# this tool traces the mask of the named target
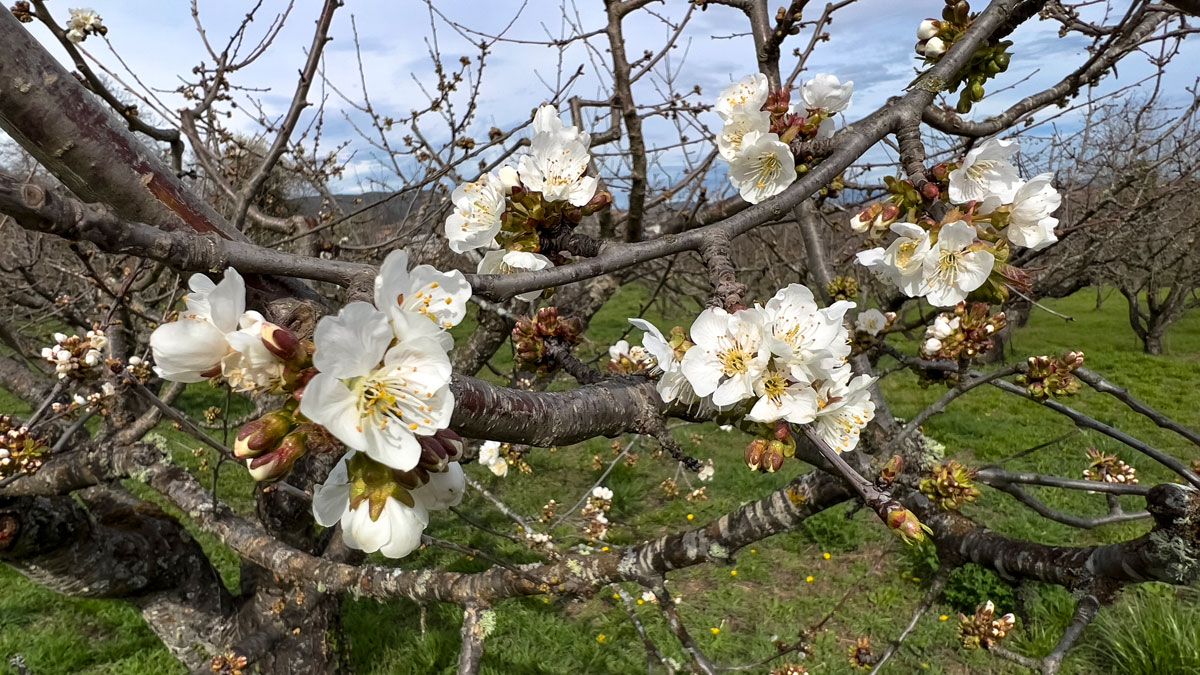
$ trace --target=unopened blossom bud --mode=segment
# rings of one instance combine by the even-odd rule
[[[933,37],[924,43],[923,55],[927,58],[936,59],[945,53],[947,48],[943,40],[937,37]]]
[[[241,459],[257,457],[275,448],[279,443],[293,428],[295,423],[290,413],[283,410],[276,410],[243,425],[238,433],[233,446],[234,455]]]
[[[421,448],[421,454],[417,465],[429,471],[442,471],[447,467],[450,461],[447,450],[443,444],[433,437],[427,436],[418,436],[417,440]]]
[[[434,438],[438,439],[446,450],[450,461],[460,461],[463,457],[465,450],[465,440],[457,433],[449,429],[441,429],[434,434]]]
[[[775,423],[774,434],[776,440],[785,442],[792,439],[792,435],[790,425],[785,421],[781,420]]]
[[[918,40],[924,41],[932,38],[938,34],[941,26],[941,22],[934,19],[926,19],[919,24],[917,34]]]
[[[787,88],[769,92],[763,109],[768,112],[774,115],[784,115],[789,112],[790,102],[790,90]]]
[[[604,191],[598,191],[588,203],[581,208],[581,212],[583,216],[588,216],[603,210],[611,206],[613,202],[613,198],[610,192]]]
[[[761,469],[769,473],[773,473],[781,469],[788,452],[788,446],[783,442],[777,440],[773,440],[768,443],[767,451],[764,454]],[[794,444],[791,451],[794,455]]]
[[[942,349],[942,342],[936,338],[928,338],[922,346],[922,352],[926,354],[935,354]]]
[[[302,345],[298,337],[289,330],[268,322],[262,322],[260,336],[265,347],[274,355],[284,361],[291,361],[297,358],[301,353]]]
[[[520,186],[520,180],[517,170],[511,166],[504,166],[498,170],[497,175],[504,188],[507,193],[511,193],[515,187]]]
[[[745,456],[745,460],[748,467],[752,470],[758,470],[762,464],[764,455],[767,449],[767,439],[756,438],[747,445]]]
[[[296,461],[307,453],[307,431],[296,431],[287,435],[273,451],[255,458],[247,459],[246,464],[250,474],[253,479],[260,482],[271,482],[276,481],[284,477],[289,473]]]
[[[922,197],[929,201],[937,201],[941,195],[941,191],[937,183],[925,182],[921,188],[921,193]]]
[[[886,515],[886,523],[888,527],[898,534],[905,543],[922,542],[925,537],[925,527],[912,512],[896,504],[889,509]]]

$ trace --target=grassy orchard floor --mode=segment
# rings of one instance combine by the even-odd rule
[[[813,652],[804,663],[812,673],[852,673],[846,653],[856,637],[870,635],[878,654],[901,629],[923,595],[931,569],[925,556],[900,544],[869,514],[843,506],[810,520],[801,531],[770,539],[740,553],[735,566],[705,566],[673,574],[669,585],[682,600],[681,613],[701,646],[720,664],[743,664],[772,655],[774,638],[789,639],[846,600],[812,642]],[[0,673],[13,654],[22,654],[33,673],[182,673],[131,607],[113,602],[66,599],[32,585],[6,567],[0,570]],[[1200,428],[1195,392],[1200,385],[1200,315],[1189,316],[1170,332],[1166,357],[1142,355],[1126,322],[1123,300],[1111,296],[1098,312],[1092,290],[1050,305],[1076,319],[1069,324],[1040,311],[1015,337],[1013,353],[1018,356],[1082,348],[1089,366],[1191,428]],[[535,598],[500,603],[482,670],[491,673],[624,673],[645,670],[645,652],[624,612],[604,594],[583,602]],[[665,499],[657,486],[676,469],[644,451],[633,468],[619,463],[606,482],[615,492],[610,545],[618,546],[686,527],[690,513],[699,524],[787,483],[799,465],[773,476],[751,473],[740,463],[746,437],[699,424],[675,432],[692,454],[716,459],[717,471],[706,502]],[[1164,586],[1147,585],[1107,610],[1066,664],[1065,672],[1200,672],[1200,604]],[[458,646],[459,612],[448,606],[428,607],[428,633],[421,635],[416,605],[352,600],[344,617],[357,673],[453,672]],[[925,431],[966,462],[991,463],[1072,432],[1070,422],[1023,400],[986,388],[973,392],[927,424]],[[535,473],[497,479],[473,466],[468,470],[523,514],[536,514],[550,497],[569,505],[597,478],[592,457],[613,458],[610,440],[598,439],[575,447],[535,451],[529,459]],[[1047,652],[1071,616],[1072,598],[1063,590],[1032,584],[1013,591],[989,573],[967,568],[950,585],[951,600],[965,606],[987,595],[1022,620],[1008,647],[1027,653]],[[937,604],[885,670],[890,673],[1020,672],[1008,662],[957,648],[956,623],[953,604]],[[998,531],[1050,543],[1085,544],[1115,541],[1139,534],[1146,526],[1135,524],[1081,532],[1041,519],[1005,495],[985,490],[982,500],[967,511]],[[1084,448],[1095,446],[1120,453],[1146,483],[1169,479],[1157,466],[1095,434],[1076,433],[1005,467],[1075,476],[1086,466]],[[1197,458],[1198,449],[1131,413],[1114,400],[1087,391],[1069,404],[1184,458]],[[594,323],[584,353],[598,354],[624,330],[623,318],[636,313],[643,298],[635,289],[616,297]],[[533,559],[516,546],[465,526],[452,516],[439,515],[429,529],[432,535],[522,560]],[[891,375],[884,384],[897,416],[911,416],[942,393],[940,388],[921,389],[909,373]],[[426,550],[403,563],[462,571],[482,570],[487,563],[440,550]],[[226,467],[221,480],[222,497],[242,510],[250,507],[252,485],[236,468]],[[1041,491],[1050,505],[1081,513],[1103,513],[1101,496]],[[677,660],[685,661],[654,607],[637,608],[655,641]],[[179,461],[195,467],[194,442],[166,428],[160,435]],[[190,390],[183,406],[197,413],[224,400],[219,391],[200,386]],[[494,529],[509,531],[512,524],[474,497],[463,506]],[[238,583],[235,558],[200,534],[231,584]],[[1145,659],[1112,652],[1130,644],[1143,649]],[[561,527],[555,538],[573,541],[573,531]],[[16,406],[11,400],[0,400],[3,410]]]

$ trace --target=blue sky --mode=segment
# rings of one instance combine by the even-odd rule
[[[376,108],[399,117],[425,102],[418,83],[431,88],[434,81],[426,46],[432,37],[431,18],[423,0],[351,0],[335,16],[332,41],[325,54],[325,73],[349,95],[361,93],[350,25],[353,15],[361,42],[366,84]],[[912,52],[915,28],[922,18],[939,14],[943,0],[863,0],[838,13],[830,29],[832,38],[817,49],[808,73],[829,72],[856,82],[855,102],[847,114],[851,120],[872,110],[910,82],[918,65]],[[171,92],[205,55],[186,0],[93,0],[90,6],[103,16],[113,47],[148,86],[165,91],[158,96],[169,109],[183,107],[184,99]],[[735,9],[713,5],[695,16],[668,59],[679,91],[699,85],[710,102],[724,85],[754,69],[753,52],[749,37],[732,35],[744,31],[745,20]],[[551,93],[546,85],[559,79],[560,51],[546,46],[500,44],[489,59],[481,95],[481,113],[472,131],[479,138],[492,126],[505,127],[523,119]],[[976,107],[971,116],[982,117],[1056,81],[1087,58],[1083,38],[1058,38],[1057,23],[1034,20],[1016,32],[1011,68],[989,92],[1017,82],[1016,88],[998,93]],[[279,115],[287,105],[320,7],[319,0],[298,0],[275,45],[262,59],[237,76],[237,84],[267,90],[254,94],[268,111]],[[506,37],[523,40],[543,40],[572,32],[562,19],[564,5],[557,0],[440,0],[437,5],[447,18],[484,33],[497,33],[521,13]],[[597,72],[608,58],[606,38],[593,38],[591,51],[579,42],[561,53],[561,72],[585,69],[570,93],[592,98],[601,93]],[[354,190],[377,164],[365,144],[355,139],[350,123],[335,111],[346,106],[330,91],[326,147],[335,140],[350,140],[354,158],[342,189]],[[213,43],[222,43],[250,4],[228,0],[198,0],[200,16]],[[669,29],[654,17],[638,11],[625,24],[627,48],[631,58],[662,44]],[[1168,95],[1186,96],[1200,60],[1200,47],[1185,44],[1163,83]],[[453,65],[461,55],[476,56],[468,41],[441,18],[434,18],[438,43],[446,62]],[[564,6],[569,16],[587,31],[604,26],[601,0],[581,0]],[[1152,72],[1143,56],[1132,56],[1098,92],[1133,83]],[[282,0],[266,0],[250,34],[261,35],[274,15],[287,6]],[[92,37],[82,46],[126,78],[104,42]],[[670,0],[649,7],[668,19],[678,19],[689,9],[685,0]],[[675,132],[662,122],[648,125],[649,144],[670,142]],[[29,26],[65,62],[65,56],[39,25]],[[229,123],[245,132],[256,129],[251,120],[236,115]],[[649,98],[656,83],[647,79],[635,92],[635,98]],[[786,51],[808,42],[807,30],[784,46]],[[66,21],[66,5],[50,4]],[[789,72],[794,60],[786,55],[782,67]],[[1116,3],[1116,11],[1123,14],[1126,3]],[[706,122],[716,128],[715,114]],[[313,94],[323,94],[319,83]]]

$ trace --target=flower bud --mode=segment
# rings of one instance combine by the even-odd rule
[[[763,109],[774,115],[784,115],[789,112],[790,102],[790,90],[786,88],[769,92]]]
[[[590,201],[581,208],[581,214],[585,216],[594,214],[611,206],[613,202],[613,198],[610,192],[604,191],[598,191]]]
[[[931,182],[927,182],[922,185],[921,191],[922,197],[929,201],[937,201],[940,197],[940,187],[935,183]]]
[[[783,443],[779,441],[771,441],[768,445],[768,450],[764,453],[761,469],[769,473],[773,473],[781,469],[784,463],[785,457],[785,447]]]
[[[937,37],[932,37],[925,43],[923,53],[926,58],[935,59],[939,57],[945,53],[947,48],[943,40]]]
[[[900,506],[896,505],[889,509],[886,515],[886,525],[898,534],[905,543],[910,543],[923,541],[925,537],[925,527],[912,512]]]
[[[428,436],[419,436],[417,440],[421,448],[421,453],[418,463],[419,467],[432,471],[442,471],[447,467],[450,461],[445,447],[436,438]]]
[[[919,25],[917,33],[918,39],[922,41],[928,40],[936,36],[939,31],[942,23],[934,19],[924,19]]]
[[[301,352],[301,343],[298,337],[289,330],[268,322],[262,322],[260,336],[265,347],[274,355],[284,361],[293,361]]]
[[[281,410],[276,410],[243,425],[239,431],[233,445],[234,455],[240,459],[252,458],[257,457],[273,449],[294,428],[294,420],[288,412]]]
[[[748,467],[752,470],[758,470],[762,463],[764,455],[767,449],[767,443],[766,439],[756,438],[747,445],[745,456],[745,461]]]
[[[504,166],[498,170],[497,175],[504,188],[507,193],[512,193],[513,189],[521,184],[517,170],[511,166]]]
[[[774,430],[774,436],[777,441],[785,442],[792,439],[792,435],[790,425],[785,421],[781,421],[776,422]]]
[[[287,435],[273,451],[255,458],[245,460],[249,473],[254,480],[261,482],[271,482],[276,481],[284,477],[289,473],[296,461],[306,454],[307,448],[307,433],[303,431],[297,431]]]

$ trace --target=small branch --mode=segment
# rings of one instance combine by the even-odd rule
[[[663,583],[659,581],[652,589],[658,600],[658,606],[668,625],[692,660],[695,671],[705,675],[716,675],[717,669],[694,641],[678,613],[674,600],[669,593]]]
[[[1075,376],[1098,392],[1108,394],[1119,400],[1131,409],[1154,422],[1157,426],[1174,432],[1200,447],[1200,434],[1179,424],[1153,408],[1130,395],[1128,390],[1113,384],[1094,371],[1081,367],[1074,371]]]
[[[484,641],[486,637],[486,626],[481,623],[481,615],[488,610],[475,603],[468,603],[464,608],[461,635],[461,647],[456,672],[460,675],[473,675],[478,672],[484,649]]]
[[[932,581],[929,589],[921,603],[914,612],[908,624],[898,637],[890,644],[886,651],[882,654],[869,675],[877,675],[889,659],[896,653],[903,642],[912,632],[919,621],[936,601],[946,584],[949,574],[940,572]]]

